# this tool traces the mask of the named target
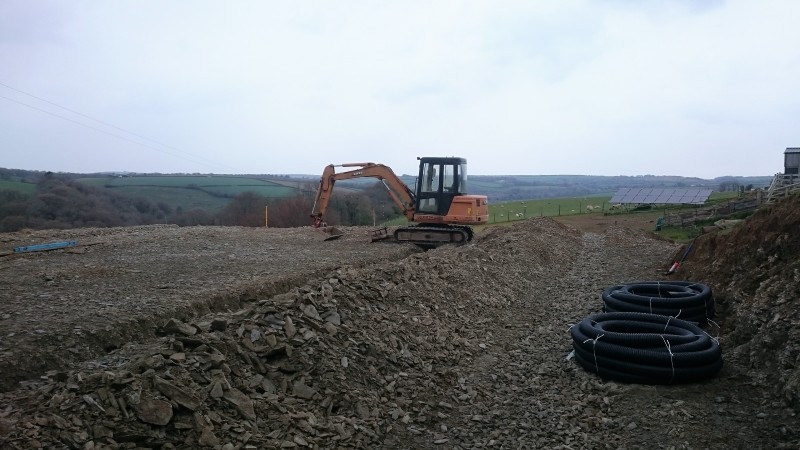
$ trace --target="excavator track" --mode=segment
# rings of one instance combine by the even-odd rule
[[[395,240],[399,242],[411,243],[426,249],[432,249],[447,244],[462,244],[471,240],[473,236],[472,228],[465,226],[441,226],[422,225],[418,226],[411,226],[398,228],[394,233]]]

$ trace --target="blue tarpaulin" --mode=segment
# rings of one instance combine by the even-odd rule
[[[56,249],[68,247],[77,246],[79,241],[74,240],[72,241],[56,242],[52,243],[35,245],[25,246],[18,247],[14,248],[14,252],[17,253],[31,252],[51,250]]]

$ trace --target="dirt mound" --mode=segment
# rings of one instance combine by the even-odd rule
[[[691,254],[682,269],[682,276],[696,280],[703,280],[714,285],[723,334],[729,353],[740,360],[740,364],[757,369],[753,380],[765,386],[772,386],[796,406],[800,406],[800,303],[800,196],[795,195],[760,209],[743,223],[727,232],[704,235],[697,239]]]

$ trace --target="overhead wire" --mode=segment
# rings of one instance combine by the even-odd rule
[[[204,158],[198,156],[194,154],[140,134],[133,132],[101,120],[27,92],[21,90],[0,82],[1,86],[72,113],[103,125],[153,143],[161,146],[158,147],[119,135],[108,131],[46,110],[6,96],[0,95],[1,98],[75,124],[128,142],[148,148],[175,157],[193,162],[198,163],[210,168],[225,168],[233,170],[235,174],[241,171],[237,170],[239,169]],[[176,154],[163,149],[165,148],[182,153],[183,155]]]

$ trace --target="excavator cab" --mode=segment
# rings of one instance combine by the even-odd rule
[[[420,157],[419,175],[416,188],[417,212],[445,216],[449,211],[454,197],[466,192],[466,182],[467,176],[465,159],[456,157]]]

